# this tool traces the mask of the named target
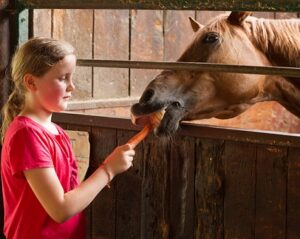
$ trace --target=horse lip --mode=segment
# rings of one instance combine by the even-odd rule
[[[161,107],[157,108],[155,107],[149,110],[144,111],[146,110],[145,109],[144,107],[141,113],[141,109],[138,108],[141,106],[138,102],[137,104],[134,104],[131,109],[131,120],[133,124],[138,125],[147,125],[145,124],[149,123],[149,117],[155,113],[164,111],[166,108],[166,106]],[[147,107],[145,108],[147,109]]]
[[[136,117],[142,116],[149,115],[155,112],[162,110],[166,108],[166,104],[154,104],[156,105],[150,104],[145,104],[137,103],[133,105],[132,104],[131,110],[131,114]]]

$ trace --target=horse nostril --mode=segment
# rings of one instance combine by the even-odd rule
[[[140,103],[146,103],[150,101],[154,94],[154,90],[152,89],[147,89],[149,90],[145,91],[140,100]]]
[[[175,107],[176,108],[181,108],[182,106],[180,102],[176,101],[171,104],[171,105]]]

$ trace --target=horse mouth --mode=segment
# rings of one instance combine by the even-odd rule
[[[166,110],[162,109],[151,113],[141,115],[137,115],[132,112],[131,113],[131,120],[133,124],[141,126],[146,126],[144,125],[150,124],[152,125],[155,131],[159,126],[162,120]]]
[[[134,104],[131,108],[131,119],[133,124],[143,126],[148,124],[152,124],[154,129],[154,134],[159,137],[168,137],[174,135],[179,127],[179,123],[185,114],[185,110],[178,102],[174,102],[169,104],[161,105],[139,104],[141,103]]]

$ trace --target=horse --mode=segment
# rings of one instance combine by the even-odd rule
[[[156,136],[169,136],[174,134],[178,129],[181,120],[193,120],[213,118],[226,119],[232,118],[240,114],[256,103],[266,101],[276,101],[297,117],[300,118],[300,77],[286,77],[282,76],[216,72],[176,70],[164,70],[148,84],[137,103],[131,107],[131,113],[134,118],[141,119],[146,117],[155,112],[164,111],[164,115],[155,132]],[[190,18],[191,27],[195,33],[194,39],[179,58],[177,62],[201,62],[239,65],[300,67],[300,19],[284,19],[280,20],[256,18],[249,12],[232,12],[228,14],[223,14],[213,18],[206,26],[202,25],[194,19]]]

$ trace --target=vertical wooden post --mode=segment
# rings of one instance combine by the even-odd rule
[[[6,0],[3,0],[0,5],[0,65],[0,108],[2,108],[4,104],[7,100],[10,92],[9,71],[9,65],[11,57],[18,43],[19,36],[18,24],[19,26],[18,19],[19,9],[17,8],[17,4],[15,0],[10,1]]]
[[[0,98],[0,108],[3,108],[2,107],[5,102],[7,98],[8,90],[8,84],[7,77],[6,73],[9,62],[10,54],[10,41],[9,20],[9,12],[7,9],[7,4],[3,3],[1,6],[0,13],[0,62]]]

